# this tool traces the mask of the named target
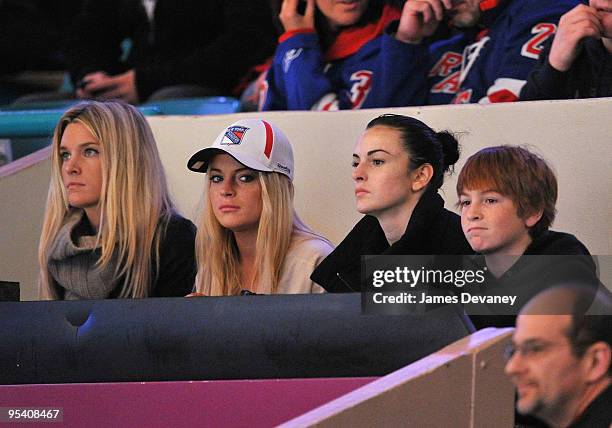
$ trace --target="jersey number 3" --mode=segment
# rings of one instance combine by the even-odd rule
[[[372,72],[367,70],[361,70],[354,73],[350,76],[351,81],[355,81],[351,88],[350,93],[351,91],[350,97],[353,109],[359,109],[362,105],[371,89]]]

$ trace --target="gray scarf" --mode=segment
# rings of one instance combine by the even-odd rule
[[[105,268],[101,269],[95,265],[101,254],[101,248],[96,245],[96,236],[84,235],[79,237],[74,231],[84,220],[84,212],[79,210],[68,217],[66,222],[59,231],[49,250],[48,265],[49,273],[57,286],[64,289],[64,300],[94,299],[105,299],[116,287],[118,282],[114,274],[117,261],[115,256]]]

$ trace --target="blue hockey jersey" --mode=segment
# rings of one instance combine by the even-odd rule
[[[516,101],[531,69],[535,66],[544,44],[555,32],[560,17],[580,2],[576,0],[508,0],[492,9],[483,12],[484,28],[466,30],[449,39],[436,42],[431,44],[427,53],[412,58],[413,62],[428,62],[428,75],[420,75],[420,84],[426,85],[430,89],[425,104],[478,103],[486,103]],[[409,99],[406,104],[412,104],[421,100]],[[413,83],[419,84],[418,77]]]
[[[426,88],[415,86],[411,80],[411,75],[425,75],[427,63],[414,63],[411,58],[426,55],[426,46],[404,44],[383,31],[386,24],[399,17],[399,10],[386,7],[381,18],[369,32],[362,29],[348,30],[340,34],[327,53],[322,52],[315,30],[300,31],[285,35],[278,46],[264,85],[264,96],[263,110],[330,110],[387,107],[411,105],[406,100],[415,100],[415,105],[426,96]]]

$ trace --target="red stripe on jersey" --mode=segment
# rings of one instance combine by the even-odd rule
[[[262,120],[263,123],[265,127],[266,133],[266,140],[264,152],[265,156],[269,159],[270,159],[273,145],[273,131],[269,123],[265,121]]]
[[[316,33],[315,29],[313,28],[303,28],[299,29],[288,31],[284,33],[279,37],[278,42],[281,43],[297,34],[309,34]]]
[[[476,36],[476,40],[479,41],[483,38],[488,35],[489,31],[489,29],[482,29]]]
[[[400,19],[402,11],[398,8],[389,5],[385,5],[381,16],[377,22],[373,22],[360,27],[354,26],[350,26],[341,32],[336,38],[334,42],[325,53],[325,61],[332,61],[345,58],[354,54],[366,44],[383,33],[388,24],[393,21]]]
[[[499,4],[499,0],[481,0],[480,4],[479,5],[481,11],[484,11],[492,9],[498,6]]]
[[[518,98],[511,90],[503,89],[498,91],[491,93],[488,97],[491,103],[508,102],[513,102],[518,100]]]

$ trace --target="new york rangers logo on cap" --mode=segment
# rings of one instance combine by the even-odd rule
[[[249,128],[242,126],[229,126],[225,132],[220,144],[223,145],[240,144],[245,135]]]

